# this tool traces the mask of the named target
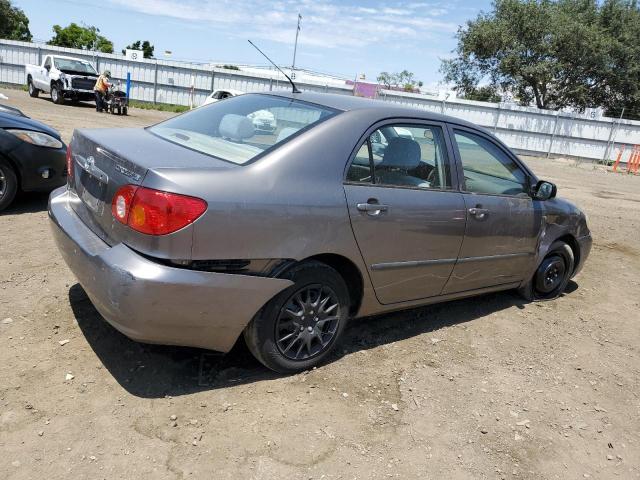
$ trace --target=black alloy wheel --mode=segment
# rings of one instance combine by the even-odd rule
[[[346,284],[342,276],[334,269],[328,265],[314,260],[307,260],[293,266],[278,277],[282,279],[290,280],[292,284],[269,301],[244,329],[245,342],[252,353],[259,361],[272,370],[282,373],[293,373],[309,369],[322,363],[331,353],[339,341],[350,314],[351,298]]]
[[[330,344],[336,333],[341,317],[341,308],[336,294],[329,286],[318,284],[312,284],[302,288],[292,294],[280,311],[275,328],[276,343],[281,354],[291,360],[305,360],[313,357],[323,352]]]

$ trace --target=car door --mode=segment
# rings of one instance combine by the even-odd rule
[[[514,155],[489,136],[477,130],[450,125],[451,136],[453,140],[459,179],[465,205],[467,219],[464,239],[458,260],[443,293],[455,293],[521,281],[534,260],[542,223],[541,211],[535,206],[530,193],[532,179],[530,174]]]
[[[40,68],[40,71],[36,82],[36,86],[40,89],[47,91],[49,90],[49,70],[47,70],[47,67],[52,68],[52,61],[51,56],[46,56],[43,64]]]
[[[359,146],[348,167],[344,187],[351,223],[356,240],[369,273],[376,296],[382,304],[410,301],[439,295],[452,272],[463,238],[466,218],[464,201],[457,189],[456,178],[451,169],[452,149],[443,124],[408,120],[387,122],[371,128]],[[371,146],[375,141],[376,151]]]

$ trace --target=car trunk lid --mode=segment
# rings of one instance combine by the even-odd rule
[[[157,255],[164,258],[186,258],[190,255],[191,239],[190,232],[185,232],[189,227],[170,234],[172,249],[161,249],[163,242],[154,237],[136,232],[114,219],[111,208],[112,199],[119,188],[125,185],[142,185],[149,170],[173,168],[193,168],[221,169],[234,168],[232,164],[195,152],[162,139],[143,129],[97,129],[75,131],[71,144],[73,174],[70,178],[69,187],[77,196],[77,201],[72,202],[72,208],[88,227],[108,244],[124,243],[145,253]]]

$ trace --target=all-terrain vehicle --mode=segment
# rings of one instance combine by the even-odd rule
[[[127,115],[128,111],[128,100],[127,96],[125,92],[121,90],[121,84],[119,81],[117,84],[113,84],[109,89],[105,97],[105,105],[108,109],[111,114]]]

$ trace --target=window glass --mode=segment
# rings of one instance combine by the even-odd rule
[[[455,130],[455,138],[459,151],[464,173],[466,191],[477,193],[519,196],[527,196],[527,177],[523,170],[498,147],[492,142],[481,136],[466,132]]]
[[[55,57],[54,62],[57,69],[65,73],[72,74],[78,74],[82,75],[87,74],[97,74],[96,70],[93,67],[90,63],[80,60]]]
[[[51,57],[47,57],[45,61],[45,62],[44,66],[47,67],[47,66],[50,67],[51,65]]]
[[[374,165],[374,180],[375,184],[409,187],[415,187],[431,189],[446,189],[451,188],[450,174],[443,132],[440,127],[419,125],[401,124],[383,126],[370,136],[371,148]]]
[[[352,162],[347,173],[347,181],[352,182],[358,182],[371,183],[372,181],[371,167],[369,153],[369,145],[367,141],[365,141],[360,148]]]
[[[158,124],[150,128],[151,132],[166,140],[227,161],[241,165],[246,163],[261,154],[278,146],[290,136],[303,129],[309,128],[336,114],[336,110],[296,100],[261,94],[247,94],[228,98],[226,102],[216,102],[196,109]]]

